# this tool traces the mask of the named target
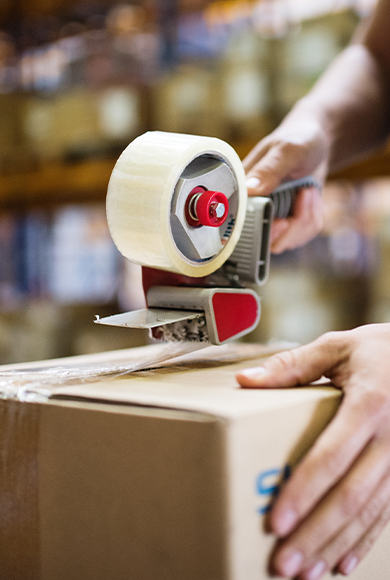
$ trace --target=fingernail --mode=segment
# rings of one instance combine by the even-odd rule
[[[277,516],[276,521],[274,519],[274,529],[278,537],[283,537],[289,534],[295,526],[297,519],[297,513],[293,510],[289,509],[282,512],[282,514]]]
[[[241,371],[240,370],[240,374],[252,379],[252,378],[261,377],[266,373],[266,371],[264,367],[255,367],[253,368],[247,368]]]
[[[318,580],[325,570],[325,562],[323,561],[318,561],[306,574],[306,580]]]
[[[343,575],[347,575],[351,574],[356,567],[358,563],[358,559],[356,556],[352,555],[348,555],[341,563],[338,567],[339,570]]]
[[[302,563],[303,559],[301,552],[297,551],[292,551],[286,558],[282,560],[280,570],[285,576],[290,577],[295,577],[299,571]]]
[[[260,181],[258,178],[254,177],[250,177],[246,182],[246,184],[247,188],[251,189],[255,189],[260,185]]]

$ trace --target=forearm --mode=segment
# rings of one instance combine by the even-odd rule
[[[383,144],[390,131],[390,92],[389,87],[390,73],[366,44],[357,44],[349,47],[335,60],[306,97],[298,102],[283,122],[282,127],[291,124],[295,126],[303,116],[320,124],[328,141],[330,152],[329,169],[333,170],[349,164]]]
[[[343,51],[322,76],[307,96],[300,100],[277,128],[258,143],[249,153],[243,162],[248,178],[247,184],[249,196],[267,196],[282,182],[300,178],[306,175],[312,175],[322,184],[327,173],[352,163],[382,145],[390,133],[390,0],[379,0],[375,13],[360,40]],[[294,207],[293,215],[284,220],[275,220],[272,229],[272,251],[278,253],[304,244],[321,231],[323,215],[321,200],[317,190],[303,188]]]

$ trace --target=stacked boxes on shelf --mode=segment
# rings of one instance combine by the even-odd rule
[[[0,264],[0,297],[3,310],[9,310],[25,299],[52,299],[60,303],[106,303],[115,299],[118,291],[118,280],[121,264],[120,256],[112,241],[107,228],[104,206],[69,206],[50,212],[42,210],[32,210],[20,215],[5,212],[0,215],[0,237],[1,243]]]

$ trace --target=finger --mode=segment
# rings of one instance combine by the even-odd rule
[[[245,172],[248,174],[253,167],[268,151],[272,145],[271,135],[269,135],[256,144],[256,146],[248,153],[242,162]]]
[[[279,353],[265,360],[262,366],[245,369],[237,373],[236,378],[241,386],[247,388],[292,387],[300,385],[306,385],[320,378],[336,365],[342,364],[349,356],[349,350],[347,346],[348,332],[341,333],[335,332],[326,334],[307,345]]]
[[[369,550],[373,543],[380,533],[390,518],[390,510],[388,509],[390,498],[390,472],[388,469],[386,474],[371,496],[369,500],[360,511],[351,523],[326,546],[316,557],[308,568],[312,568],[316,562],[321,561],[325,562],[326,566],[326,570],[334,570],[337,564],[337,570],[342,574],[347,575],[351,573]],[[364,551],[359,548],[365,546]]]
[[[338,534],[305,565],[299,576],[299,580],[315,580],[325,572],[336,569],[340,574],[349,575],[353,571],[368,552],[390,518],[389,502],[390,498],[390,475],[389,470],[386,475],[374,492],[370,499],[355,519]]]
[[[284,234],[288,231],[291,226],[291,220],[287,219],[275,219],[272,224],[270,237],[271,251],[273,246],[279,239],[283,238]]]
[[[378,499],[376,495],[380,490],[381,481],[387,481],[390,451],[387,445],[378,445],[374,440],[366,449],[339,484],[334,488],[330,492],[309,516],[286,541],[275,555],[274,560],[276,569],[284,573],[283,567],[294,552],[301,554],[302,569],[300,571],[303,578],[322,573],[336,564],[345,552],[348,542],[353,544],[357,542],[363,533],[362,525],[367,516],[359,522],[359,517],[364,511],[366,505],[374,502],[369,511],[369,517],[374,518],[373,513],[378,513]],[[380,501],[386,501],[381,496]],[[350,522],[354,523],[349,527]]]
[[[294,215],[286,219],[287,225],[279,226],[274,221],[273,228],[277,230],[271,233],[271,249],[273,253],[280,253],[285,250],[294,248],[304,244],[316,236],[322,230],[324,221],[323,206],[321,195],[317,188],[302,188],[297,195],[294,206]]]
[[[284,537],[293,531],[312,510],[321,499],[345,476],[372,436],[375,428],[375,418],[368,415],[365,405],[351,404],[344,400],[339,411],[329,425],[317,440],[302,462],[295,470],[292,477],[287,481],[270,514],[269,523],[270,529],[279,537]],[[373,479],[367,477],[367,487]],[[371,476],[375,480],[375,470]]]
[[[276,253],[302,245],[317,235],[321,230],[323,226],[323,206],[321,197],[319,191],[315,188],[301,188],[296,197],[293,210],[293,215],[287,218],[288,226],[280,233],[278,237],[274,236],[272,238],[271,250]]]
[[[350,529],[345,548],[342,553],[344,554],[337,566],[337,571],[344,575],[349,575],[368,553],[390,519],[390,474],[388,474],[373,497],[371,501],[359,516],[359,518]],[[355,528],[357,528],[357,532],[361,532],[359,541],[356,543],[356,537]]]

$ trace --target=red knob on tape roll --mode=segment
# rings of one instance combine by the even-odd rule
[[[225,221],[227,217],[229,209],[229,203],[227,198],[222,192],[206,190],[200,186],[194,188],[188,197],[185,209],[187,222],[190,226],[197,227],[202,225],[212,227],[220,227]]]

